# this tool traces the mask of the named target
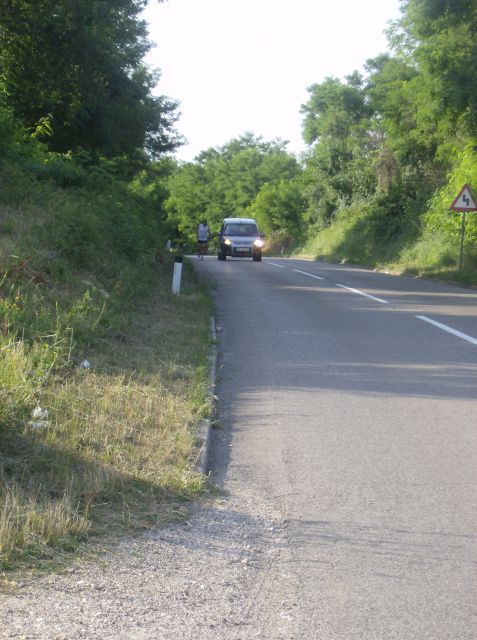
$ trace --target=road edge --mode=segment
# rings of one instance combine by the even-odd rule
[[[208,368],[208,385],[207,390],[209,409],[210,410],[209,417],[203,420],[198,424],[196,441],[199,451],[196,459],[195,468],[198,472],[204,475],[208,475],[208,471],[210,448],[210,442],[212,434],[212,425],[216,399],[215,391],[216,385],[217,349],[216,339],[217,333],[216,328],[215,317],[210,318],[209,334],[210,344],[207,358]]]

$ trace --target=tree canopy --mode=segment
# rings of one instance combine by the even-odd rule
[[[153,96],[152,91],[159,78],[159,73],[146,68],[142,61],[150,46],[145,22],[139,17],[148,0],[8,0],[0,0],[0,89],[17,119],[27,127],[33,128],[47,118],[50,128],[49,149],[60,152],[82,148],[110,157],[122,154],[132,154],[138,149],[145,149],[153,156],[175,149],[181,140],[174,128],[177,102],[163,96]]]
[[[403,0],[401,6],[402,17],[391,26],[388,32],[391,53],[381,54],[366,62],[364,76],[355,72],[343,80],[329,78],[308,88],[309,98],[303,106],[303,136],[309,147],[305,160],[303,183],[307,207],[306,220],[321,229],[332,224],[343,211],[366,212],[367,224],[356,222],[363,243],[379,253],[379,242],[394,242],[397,248],[432,233],[435,240],[437,229],[447,241],[458,226],[445,209],[444,200],[450,197],[447,187],[449,179],[455,186],[457,174],[462,183],[474,180],[470,158],[475,158],[477,122],[477,6],[473,0]]]
[[[211,227],[218,229],[224,217],[256,216],[261,228],[269,233],[277,229],[298,229],[301,224],[301,211],[297,202],[302,200],[294,193],[295,204],[292,208],[284,194],[291,190],[290,184],[302,173],[295,157],[286,151],[284,143],[279,141],[267,142],[248,133],[219,148],[212,148],[202,152],[193,162],[182,164],[170,179],[168,185],[170,195],[166,203],[169,220],[184,237],[191,240],[195,237],[195,228],[200,219],[207,218]]]
[[[75,184],[80,179],[71,159],[84,164],[92,163],[130,183],[130,188],[147,191],[168,234],[182,243],[194,240],[197,221],[207,217],[213,230],[225,216],[254,216],[269,237],[295,240],[327,230],[343,216],[360,218],[353,229],[355,244],[360,237],[367,257],[379,251],[382,241],[394,243],[395,251],[438,229],[447,240],[457,229],[443,208],[450,183],[473,181],[472,163],[475,158],[477,122],[477,7],[474,0],[401,0],[401,17],[388,29],[389,51],[366,61],[361,72],[351,70],[345,78],[326,77],[308,87],[308,98],[301,110],[306,151],[299,159],[288,152],[282,140],[268,142],[249,132],[217,148],[204,149],[192,162],[156,163],[162,154],[173,151],[182,141],[175,129],[178,104],[168,97],[154,95],[161,74],[144,66],[144,57],[151,45],[141,13],[148,0],[0,0],[0,146],[8,152],[23,137],[45,142],[51,154],[37,171],[40,178],[50,177],[62,184]]]

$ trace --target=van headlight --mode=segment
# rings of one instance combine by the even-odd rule
[[[227,238],[224,240],[224,244],[229,246],[230,245],[232,244],[231,240]]]
[[[263,240],[261,239],[256,239],[254,242],[254,246],[258,248],[262,248],[264,245],[265,244]]]

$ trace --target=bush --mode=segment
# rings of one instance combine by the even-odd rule
[[[68,154],[64,155],[49,153],[42,163],[38,163],[32,167],[38,177],[43,180],[49,180],[58,186],[63,187],[79,187],[86,186],[88,181],[87,173],[83,168],[76,164]]]
[[[439,238],[452,247],[457,247],[460,241],[462,214],[457,212],[451,212],[450,207],[463,185],[467,184],[474,189],[474,197],[477,190],[477,153],[473,145],[468,145],[458,156],[456,166],[449,175],[448,183],[436,192],[430,203],[429,210],[424,219],[424,237],[434,239]],[[466,218],[466,229],[465,248],[467,253],[472,256],[477,254],[477,213],[470,213]]]
[[[132,526],[149,526],[170,503],[169,518],[180,503],[204,490],[204,479],[194,471],[195,425],[207,412],[207,378],[201,373],[206,357],[209,310],[200,293],[187,289],[187,268],[183,277],[183,294],[179,300],[170,293],[171,256],[156,254],[163,241],[160,187],[152,188],[153,179],[144,176],[132,183],[110,174],[104,166],[89,167],[76,159],[44,153],[40,147],[31,147],[20,140],[19,147],[25,149],[0,166],[0,210],[3,232],[0,236],[0,438],[3,446],[0,458],[0,568],[7,569],[54,556],[58,550],[73,549],[92,531],[122,531]]]

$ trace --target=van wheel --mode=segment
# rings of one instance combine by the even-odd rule
[[[253,261],[260,262],[262,259],[262,255],[260,254],[254,254],[253,257]]]

